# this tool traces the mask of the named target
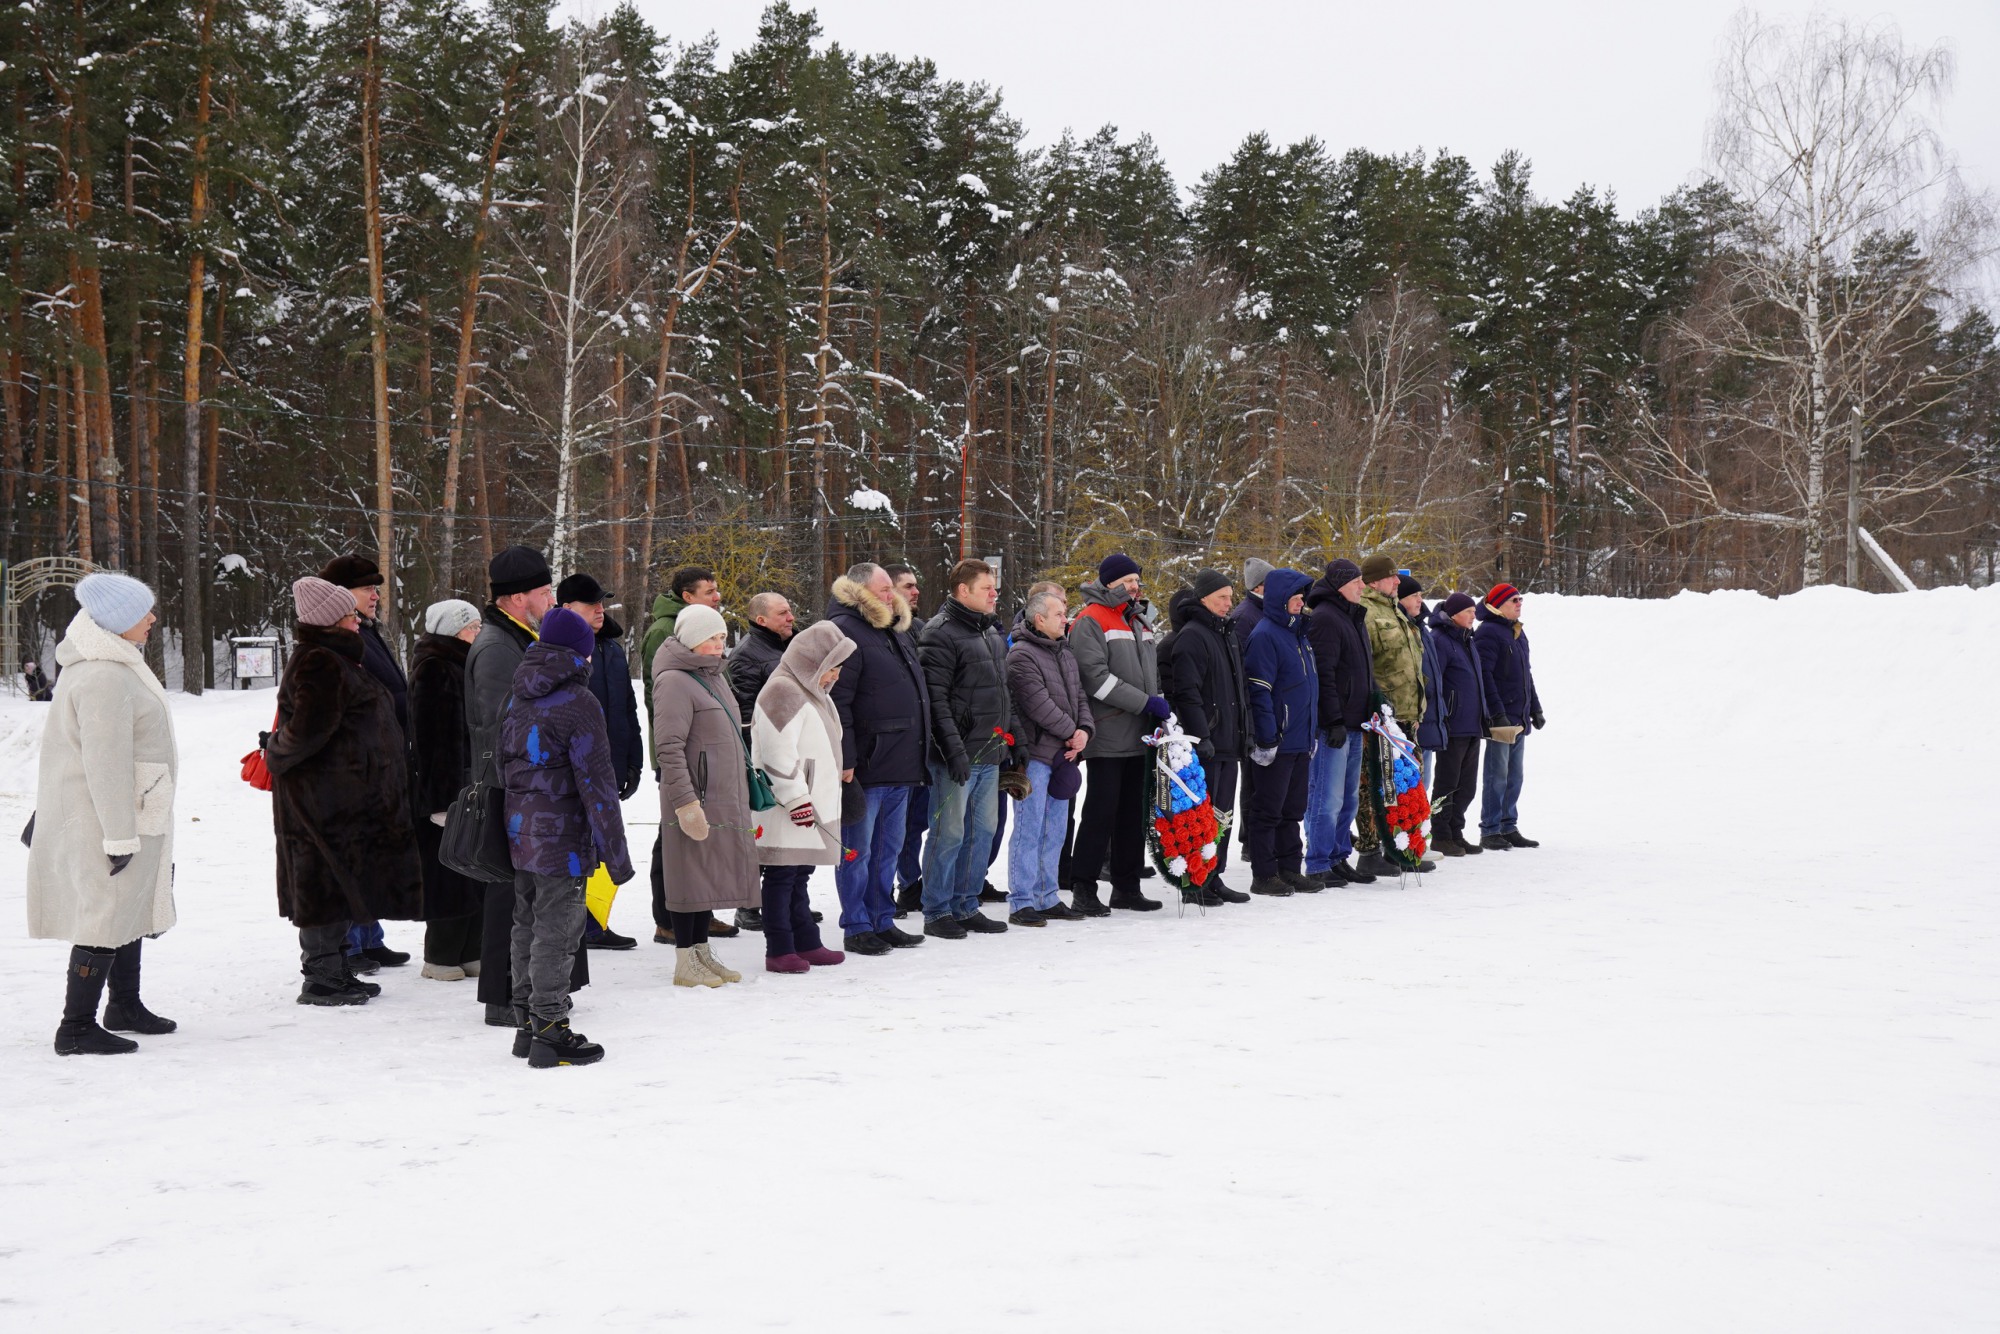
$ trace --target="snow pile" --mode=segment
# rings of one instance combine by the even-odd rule
[[[267,799],[236,780],[236,762],[271,716],[267,690],[175,700],[183,751],[179,928],[148,949],[148,1000],[184,1027],[125,1059],[55,1058],[63,947],[22,939],[22,849],[41,710],[0,699],[0,820],[13,821],[0,872],[1,1266],[11,1328],[65,1328],[78,1297],[150,1330],[349,1329],[357,1309],[385,1328],[662,1328],[1294,1330],[1335,1322],[1361,1329],[1591,1331],[1972,1329],[1998,1311],[1999,902],[1978,836],[1998,806],[2000,590],[1875,596],[1826,589],[1781,601],[1731,593],[1652,602],[1530,597],[1526,613],[1551,730],[1530,740],[1522,823],[1545,847],[1451,862],[1421,883],[1019,930],[781,978],[755,972],[756,937],[717,943],[747,982],[718,992],[674,990],[665,948],[596,956],[576,1025],[610,1052],[589,1070],[528,1071],[480,1021],[471,988],[386,969],[379,1001],[339,1013],[297,1007],[294,936],[274,912]],[[641,882],[619,897],[614,925],[650,936]],[[415,949],[419,928],[395,924],[390,942]],[[837,920],[829,876],[815,902]]]

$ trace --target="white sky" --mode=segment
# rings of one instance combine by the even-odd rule
[[[851,50],[929,56],[945,77],[997,85],[1034,146],[1052,141],[1066,125],[1085,133],[1109,121],[1127,135],[1150,131],[1183,187],[1228,155],[1247,133],[1261,128],[1281,143],[1316,134],[1336,153],[1357,146],[1379,151],[1449,148],[1483,172],[1510,146],[1532,159],[1537,194],[1558,200],[1585,183],[1614,189],[1628,215],[1699,174],[1717,46],[1737,4],[1728,0],[1219,0],[822,0],[815,7],[827,34]],[[1974,188],[2000,188],[2000,0],[1901,0],[1890,10],[1866,4],[1837,7],[1856,18],[1891,14],[1910,44],[1950,40],[1959,68],[1943,126]],[[728,53],[753,38],[762,0],[635,0],[652,23],[676,40],[714,30]],[[1797,11],[1769,5],[1771,17]]]

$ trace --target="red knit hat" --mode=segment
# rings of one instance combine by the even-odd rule
[[[1487,606],[1497,609],[1508,601],[1516,597],[1522,596],[1517,588],[1510,583],[1502,582],[1492,588],[1486,598]]]

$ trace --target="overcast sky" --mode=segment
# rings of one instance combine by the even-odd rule
[[[1613,189],[1628,215],[1699,174],[1718,44],[1737,6],[1732,0],[1383,0],[1359,4],[1328,0],[943,0],[821,0],[815,7],[829,36],[851,50],[929,56],[947,78],[996,84],[1034,146],[1050,142],[1066,125],[1084,133],[1111,122],[1127,135],[1150,132],[1184,188],[1259,128],[1281,143],[1316,134],[1336,153],[1355,146],[1381,151],[1448,148],[1485,172],[1501,152],[1516,147],[1532,160],[1537,193],[1558,200],[1583,183]],[[1958,75],[1944,118],[1946,137],[1975,188],[2000,187],[2000,0],[1898,0],[1893,15],[1909,43],[1951,42]],[[763,5],[757,0],[634,0],[659,30],[676,39],[697,37],[712,27],[728,52],[749,44]],[[1835,7],[1858,18],[1888,12],[1865,4]],[[1767,16],[1797,11],[1769,5]]]

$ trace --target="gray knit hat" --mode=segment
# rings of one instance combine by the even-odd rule
[[[1253,557],[1246,560],[1243,573],[1243,587],[1246,592],[1254,591],[1263,584],[1270,573],[1275,567],[1269,562],[1262,559]]]
[[[424,617],[424,628],[427,633],[448,637],[457,635],[464,627],[480,621],[480,612],[472,603],[460,599],[450,599],[433,604],[427,608]]]
[[[114,635],[122,635],[137,625],[154,606],[155,595],[143,582],[120,573],[101,572],[88,575],[77,584],[74,591],[78,601],[98,627]]]
[[[292,587],[297,619],[303,625],[329,628],[357,610],[355,598],[350,590],[320,578],[310,576],[296,580]]]

